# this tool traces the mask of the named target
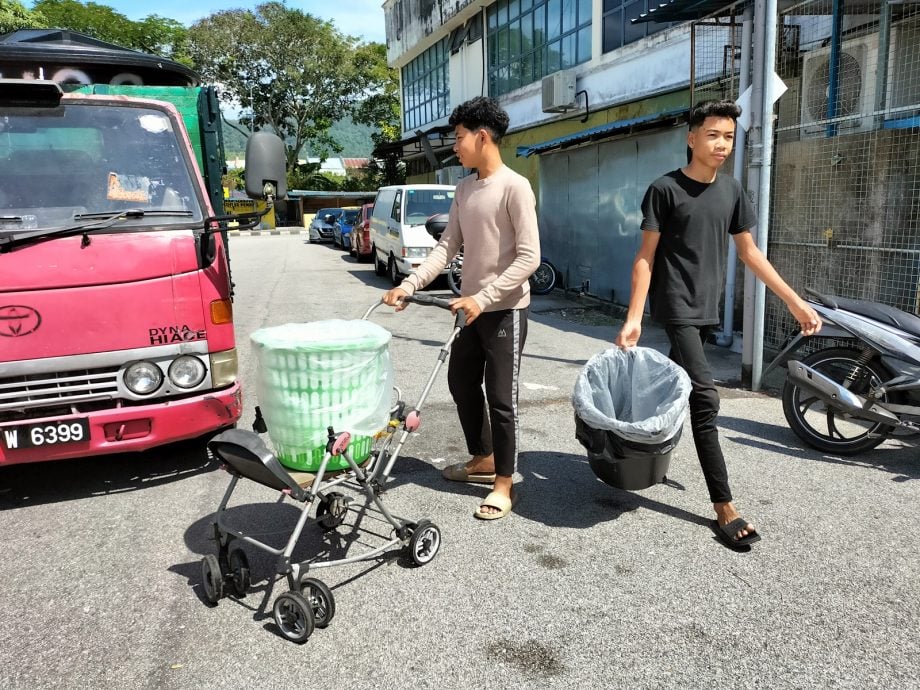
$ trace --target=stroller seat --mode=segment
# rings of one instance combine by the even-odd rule
[[[309,472],[292,470],[285,468],[257,434],[246,430],[230,429],[216,436],[207,444],[211,452],[225,462],[232,473],[246,478],[278,491],[289,491],[294,499],[302,501],[308,497],[306,492],[315,482],[317,475]],[[325,477],[333,477],[349,471],[349,469],[326,471]],[[357,466],[364,466],[373,456],[369,455]]]

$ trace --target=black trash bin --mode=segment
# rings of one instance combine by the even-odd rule
[[[687,410],[691,385],[688,375],[667,357],[650,348],[632,348],[626,351],[615,348],[595,355],[585,366],[576,382],[573,403],[575,409],[576,437],[586,450],[592,471],[607,484],[624,490],[641,490],[665,480],[672,452],[678,444]]]

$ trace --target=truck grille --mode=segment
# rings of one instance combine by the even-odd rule
[[[118,367],[103,368],[55,373],[50,373],[0,378],[0,421],[8,421],[14,418],[25,418],[44,415],[53,409],[68,408],[76,412],[75,405],[103,400],[114,400],[118,395]]]

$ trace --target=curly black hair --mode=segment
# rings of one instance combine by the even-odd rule
[[[509,127],[510,121],[508,114],[500,107],[497,101],[491,98],[481,96],[469,100],[456,107],[449,118],[449,126],[454,127],[461,125],[471,131],[482,129],[488,131],[495,143],[499,143]]]
[[[692,109],[688,118],[689,128],[694,129],[702,125],[707,117],[728,118],[737,121],[743,111],[737,104],[732,101],[724,100],[707,100],[696,104]]]

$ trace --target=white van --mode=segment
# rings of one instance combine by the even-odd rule
[[[433,215],[448,212],[453,201],[454,185],[418,184],[383,186],[378,190],[370,222],[370,231],[376,274],[389,276],[394,285],[399,285],[402,276],[412,273],[427,257],[436,242],[425,229],[425,221]]]

